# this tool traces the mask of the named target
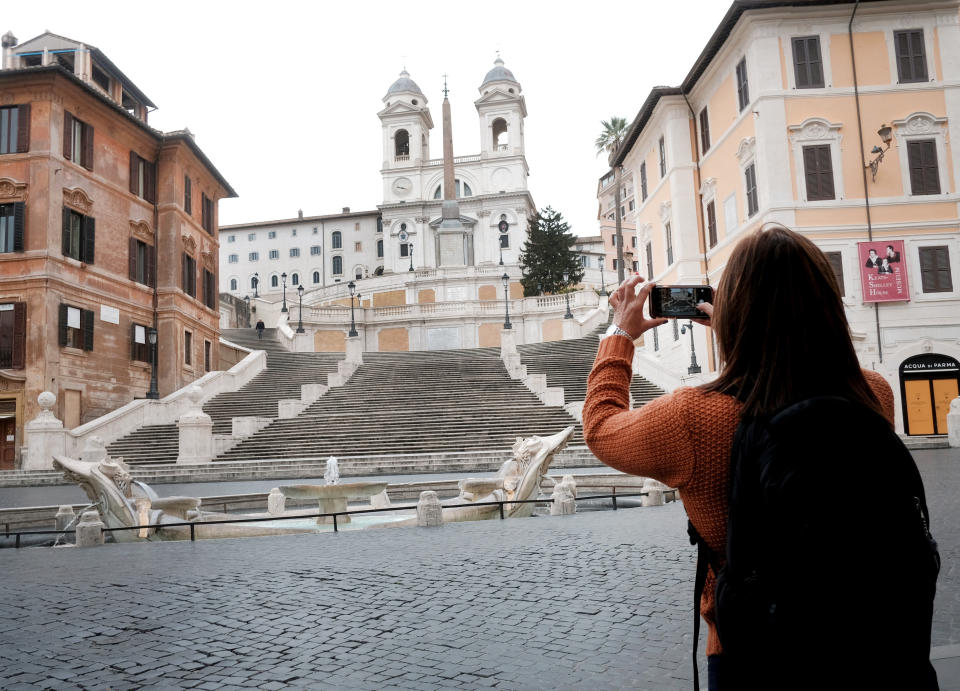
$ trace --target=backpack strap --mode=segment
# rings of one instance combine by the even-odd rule
[[[705,588],[705,583],[709,565],[714,563],[713,552],[691,522],[688,519],[688,532],[690,543],[697,546],[697,563],[695,581],[694,606],[694,624],[692,654],[692,659],[695,691],[700,691],[697,653],[700,628],[701,613],[700,609],[702,595]]]

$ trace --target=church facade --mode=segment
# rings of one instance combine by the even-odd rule
[[[459,205],[461,230],[454,239],[443,234],[441,210],[444,195],[444,158],[430,158],[430,131],[434,125],[426,96],[405,70],[386,92],[381,110],[383,161],[382,165],[383,203],[379,206],[382,215],[385,273],[399,273],[413,269],[502,264],[515,266],[527,233],[527,219],[536,209],[526,183],[529,172],[524,150],[524,120],[528,112],[520,84],[499,57],[479,86],[479,98],[475,101],[480,135],[480,153],[453,157],[455,197]]]

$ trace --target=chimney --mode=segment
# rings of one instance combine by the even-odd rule
[[[298,209],[298,218],[299,220],[303,220],[303,211],[302,209]]]
[[[13,48],[18,44],[17,40],[11,30],[4,34],[0,40],[0,46],[2,46],[2,53],[0,53],[0,69],[9,69],[14,67],[13,63]]]
[[[342,213],[345,214],[351,213],[350,212],[350,207],[342,207]]]

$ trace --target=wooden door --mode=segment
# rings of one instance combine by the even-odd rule
[[[958,383],[956,379],[936,379],[932,381],[933,391],[933,399],[935,411],[937,434],[947,434],[947,414],[949,410],[951,401],[958,396]]]
[[[15,453],[15,442],[16,420],[15,418],[0,419],[0,469],[9,470],[14,469]]]
[[[934,417],[934,412],[931,395],[931,381],[926,379],[917,379],[903,381],[904,386],[906,405],[907,428],[910,435],[926,435],[935,434]]]

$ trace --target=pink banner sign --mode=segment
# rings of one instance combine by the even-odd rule
[[[864,302],[905,301],[910,300],[903,240],[878,240],[871,242],[858,242],[858,253]]]

